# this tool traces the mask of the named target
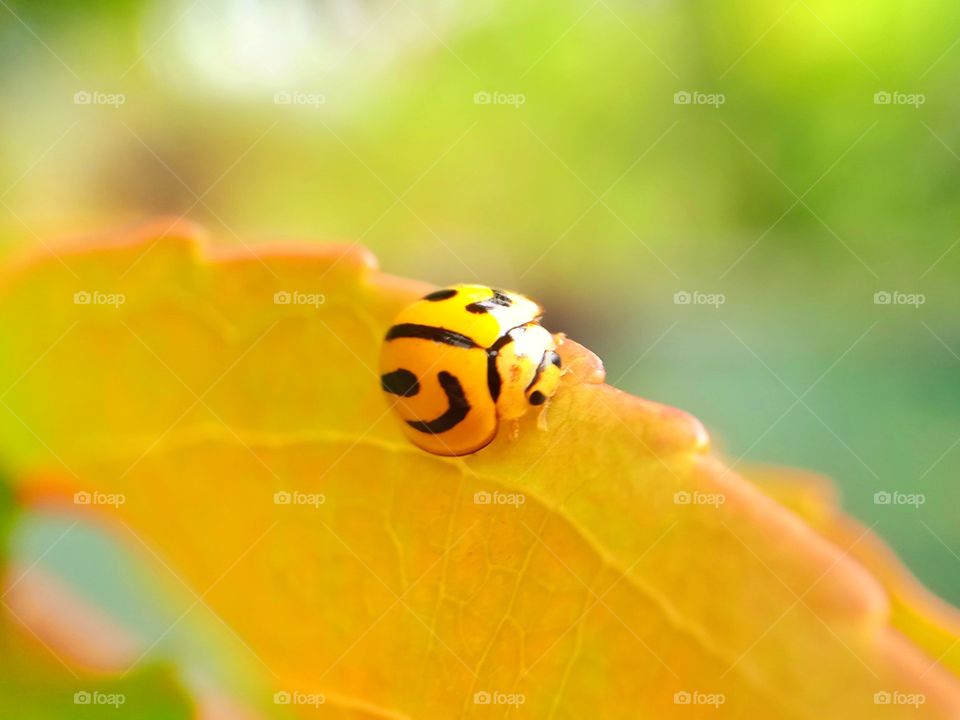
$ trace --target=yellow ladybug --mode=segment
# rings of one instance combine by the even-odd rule
[[[430,293],[402,310],[385,336],[380,362],[382,388],[403,420],[407,436],[416,446],[437,455],[466,455],[481,449],[495,437],[500,419],[517,419],[531,406],[543,405],[558,389],[561,373],[561,360],[556,351],[559,340],[540,325],[542,307],[523,295],[478,285],[456,285]]]

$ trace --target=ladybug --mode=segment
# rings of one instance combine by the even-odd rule
[[[452,456],[468,455],[485,447],[496,435],[500,420],[516,420],[532,406],[541,406],[557,392],[561,375],[561,360],[556,350],[563,337],[553,335],[539,324],[544,311],[536,302],[520,294],[479,285],[460,284],[434,291],[402,310],[385,336],[380,361],[381,385],[403,422],[406,434],[415,445],[432,454]]]

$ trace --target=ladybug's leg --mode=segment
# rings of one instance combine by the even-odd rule
[[[547,415],[550,402],[549,399],[543,405],[537,417],[537,426],[539,430],[544,432],[548,430],[548,422]]]

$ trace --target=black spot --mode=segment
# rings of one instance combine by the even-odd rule
[[[448,408],[443,414],[430,421],[407,421],[408,425],[421,432],[431,434],[440,434],[453,428],[465,418],[471,409],[460,382],[456,377],[442,370],[438,375],[438,380],[448,400]]]
[[[497,352],[488,352],[487,359],[487,380],[489,392],[493,401],[496,402],[500,396],[502,385],[502,381],[497,366]]]
[[[435,291],[423,297],[423,300],[434,302],[448,299],[457,295],[458,291],[452,288],[448,288]]]
[[[558,368],[562,368],[562,362],[560,356],[555,352],[551,351],[550,362]]]
[[[538,391],[534,391],[529,398],[529,402],[531,405],[538,406],[543,404],[546,400],[546,396],[542,392]]]
[[[383,390],[388,393],[404,397],[412,397],[418,394],[420,389],[419,383],[417,377],[409,370],[402,368],[395,371],[381,375],[381,385]]]
[[[498,289],[493,289],[494,296],[489,302],[492,304],[507,307],[511,305],[513,301],[506,292]]]
[[[408,323],[392,326],[386,335],[386,341],[402,338],[417,338],[462,348],[472,348],[479,347],[472,339],[462,334],[444,328]]]
[[[493,289],[493,296],[485,300],[479,302],[471,303],[466,306],[466,310],[472,313],[479,314],[488,313],[494,306],[507,307],[512,306],[512,300],[503,290]]]

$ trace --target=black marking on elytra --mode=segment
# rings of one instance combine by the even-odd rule
[[[414,429],[421,432],[435,435],[448,431],[460,423],[467,415],[471,408],[460,382],[457,377],[445,371],[439,371],[438,376],[439,383],[448,400],[448,407],[444,413],[431,421],[407,421],[408,425]]]
[[[514,328],[499,337],[489,349],[487,350],[488,354],[493,353],[494,355],[498,354],[500,350],[508,344],[514,341],[514,337],[510,333],[517,328]]]
[[[542,392],[538,391],[534,391],[529,398],[529,402],[531,405],[538,406],[543,404],[546,400],[546,396]]]
[[[487,382],[490,395],[495,404],[500,395],[502,387],[502,382],[497,365],[497,352],[488,352],[487,359]]]
[[[405,368],[401,368],[395,371],[381,375],[381,384],[382,388],[385,392],[403,397],[411,397],[415,396],[419,393],[420,387],[419,382],[415,374]]]
[[[458,294],[458,290],[451,288],[445,288],[430,293],[422,298],[425,301],[435,302],[445,300],[453,297]]]
[[[498,338],[492,346],[487,349],[487,380],[488,388],[492,399],[495,403],[501,394],[502,384],[502,380],[497,367],[497,360],[500,350],[508,344],[514,341],[514,339],[509,332]]]
[[[386,335],[386,341],[402,338],[415,338],[428,340],[439,343],[467,349],[479,347],[472,339],[462,334],[445,328],[409,323],[403,323],[391,327]]]
[[[492,288],[493,296],[483,301],[471,303],[465,306],[467,311],[476,314],[482,314],[487,313],[495,307],[507,307],[511,306],[513,301],[504,291]]]

